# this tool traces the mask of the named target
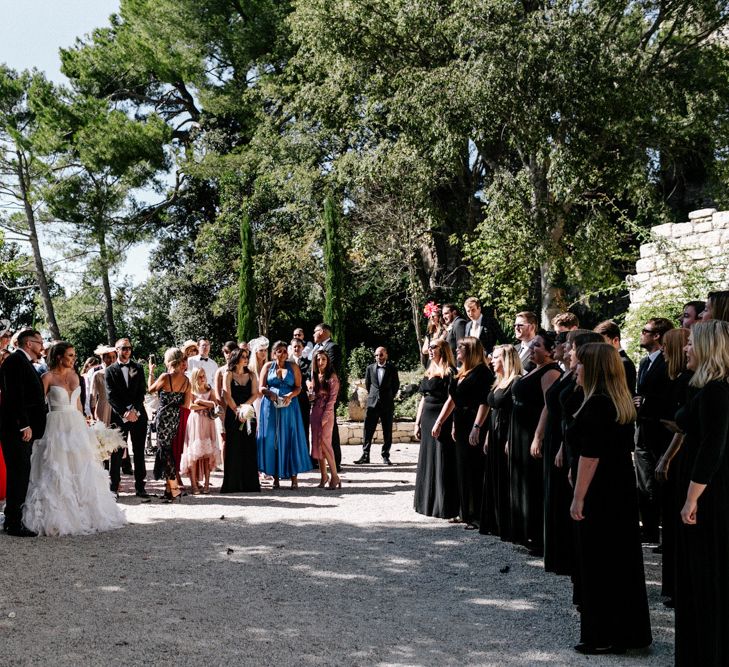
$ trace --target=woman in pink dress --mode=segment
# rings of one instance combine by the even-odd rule
[[[338,475],[332,445],[332,436],[335,419],[335,404],[339,391],[340,383],[327,354],[323,351],[317,353],[313,361],[313,404],[310,423],[311,431],[311,458],[318,459],[321,476],[321,481],[317,488],[325,488],[329,480],[329,489],[341,488],[341,482]],[[331,481],[327,478],[326,463],[330,467]]]
[[[192,371],[191,378],[193,401],[190,406],[190,412],[186,426],[184,446],[181,458],[180,469],[180,474],[191,477],[191,493],[195,496],[199,491],[198,472],[200,468],[204,479],[203,494],[208,494],[210,489],[210,471],[215,468],[218,458],[217,435],[215,420],[211,413],[215,406],[214,396],[203,368],[197,367]]]

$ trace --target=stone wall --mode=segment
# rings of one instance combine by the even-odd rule
[[[363,422],[343,421],[339,420],[338,425],[341,445],[363,445]],[[413,436],[414,422],[410,421],[396,421],[393,425],[393,443],[400,443],[419,442]],[[375,444],[382,444],[382,437],[381,426],[378,424],[375,434],[374,441]]]
[[[640,258],[636,264],[636,274],[627,277],[632,310],[661,297],[675,296],[685,299],[705,298],[706,293],[690,294],[686,292],[686,282],[695,283],[698,276],[711,289],[727,289],[729,285],[729,211],[718,212],[714,209],[702,209],[689,214],[689,222],[664,224],[651,228],[652,240],[640,246]]]

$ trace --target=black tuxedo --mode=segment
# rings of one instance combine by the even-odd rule
[[[644,357],[639,364],[637,383],[637,393],[642,399],[639,409],[635,437],[635,462],[639,502],[644,534],[651,540],[657,539],[661,503],[660,488],[655,479],[655,469],[658,461],[670,443],[672,435],[659,421],[663,416],[666,404],[669,399],[671,385],[669,379],[664,354],[659,354],[651,364],[648,356]]]
[[[318,343],[313,347],[311,358],[312,359],[310,373],[313,380],[313,372],[315,355],[322,350],[326,353],[333,368],[340,380],[340,383],[344,381],[341,371],[342,355],[340,346],[332,341],[331,338],[322,344]],[[338,425],[335,414],[335,421],[333,426],[332,439],[332,447],[334,454],[338,472],[341,467],[341,449]],[[335,412],[336,414],[336,408],[338,401],[335,405]]]
[[[378,376],[378,364],[374,363],[367,367],[365,377],[365,385],[368,392],[367,405],[364,426],[363,457],[369,458],[370,449],[378,421],[382,423],[383,442],[382,453],[383,458],[389,458],[389,454],[392,443],[392,432],[394,408],[394,400],[399,388],[399,377],[397,369],[392,362],[387,361],[384,366],[384,371],[381,383]]]
[[[620,349],[619,352],[625,373],[626,377],[626,381],[631,395],[635,396],[636,392],[637,372],[634,364],[630,358],[624,350]]]
[[[466,335],[466,323],[465,319],[459,316],[457,316],[451,324],[446,335],[446,340],[450,346],[455,359],[457,348],[457,342]]]
[[[22,510],[28,487],[31,466],[32,440],[26,443],[22,439],[21,429],[31,427],[33,440],[41,438],[45,432],[46,418],[45,394],[42,383],[33,365],[22,350],[16,350],[5,361],[0,369],[0,420],[0,440],[7,470],[7,484],[5,512],[5,529],[20,529],[22,522]]]
[[[481,330],[478,337],[487,355],[491,354],[495,345],[500,342],[504,341],[505,337],[503,331],[495,318],[488,316],[482,312],[481,319]],[[465,327],[465,336],[472,336],[473,321],[469,320]]]
[[[125,441],[130,435],[134,459],[135,488],[137,492],[145,492],[146,469],[144,450],[147,426],[147,417],[144,405],[144,399],[146,391],[144,371],[137,362],[129,361],[129,383],[125,381],[121,365],[117,362],[107,367],[104,372],[108,403],[111,408],[111,425],[119,428]],[[111,455],[110,466],[111,490],[117,492],[119,486],[122,451],[118,450]],[[139,414],[136,422],[124,422],[123,415],[132,408]]]

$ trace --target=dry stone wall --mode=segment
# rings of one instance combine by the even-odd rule
[[[640,246],[640,258],[636,264],[636,274],[627,277],[632,310],[657,299],[674,296],[687,300],[706,297],[706,293],[692,294],[687,291],[687,284],[695,284],[697,280],[711,289],[729,289],[729,211],[718,212],[714,209],[702,209],[689,213],[689,222],[664,224],[651,228],[652,240]]]

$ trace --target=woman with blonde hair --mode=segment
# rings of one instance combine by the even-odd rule
[[[690,385],[692,397],[677,413],[676,422],[686,434],[677,467],[678,492],[684,499],[677,536],[677,560],[675,590],[675,664],[679,666],[697,665],[715,667],[729,664],[729,574],[727,567],[729,560],[729,495],[729,321],[711,320],[694,324],[686,350],[689,370],[695,370]]]
[[[189,406],[191,397],[190,383],[185,374],[187,367],[186,358],[179,348],[169,348],[164,354],[164,362],[167,369],[155,382],[154,377],[155,364],[150,360],[149,364],[148,393],[159,393],[160,405],[157,414],[156,430],[158,447],[154,469],[155,479],[165,479],[166,485],[164,501],[171,502],[182,495],[173,453],[173,443],[179,428],[181,408]]]
[[[419,386],[420,400],[415,421],[414,434],[420,441],[420,445],[415,485],[414,504],[415,511],[423,515],[449,519],[457,517],[459,509],[459,502],[455,463],[455,454],[451,435],[452,419],[448,418],[438,438],[432,436],[433,427],[449,395],[449,387],[455,373],[455,363],[450,346],[444,338],[430,342],[428,346],[429,365]]]
[[[576,449],[577,461],[570,472],[574,488],[570,514],[575,523],[576,551],[575,584],[580,590],[581,639],[575,650],[584,654],[622,653],[629,648],[644,648],[652,642],[638,515],[637,495],[632,455],[636,411],[625,377],[625,371],[618,351],[608,343],[587,343],[580,347],[577,356],[576,378],[584,393],[584,399],[571,426],[571,442]]]
[[[466,524],[466,529],[476,529],[480,520],[483,483],[484,460],[483,447],[486,434],[486,419],[488,412],[488,394],[495,377],[486,364],[483,347],[476,337],[463,337],[457,343],[457,360],[461,365],[449,387],[449,395],[435,422],[431,431],[433,437],[438,439],[445,421],[453,413],[455,449],[456,475],[458,486],[460,510],[460,520]]]
[[[491,356],[493,369],[496,377],[487,398],[490,409],[487,422],[488,426],[484,450],[486,456],[483,488],[480,533],[498,535],[504,542],[510,538],[510,490],[509,467],[507,451],[510,422],[513,405],[511,391],[512,384],[522,373],[522,367],[518,352],[513,345],[496,345]]]

